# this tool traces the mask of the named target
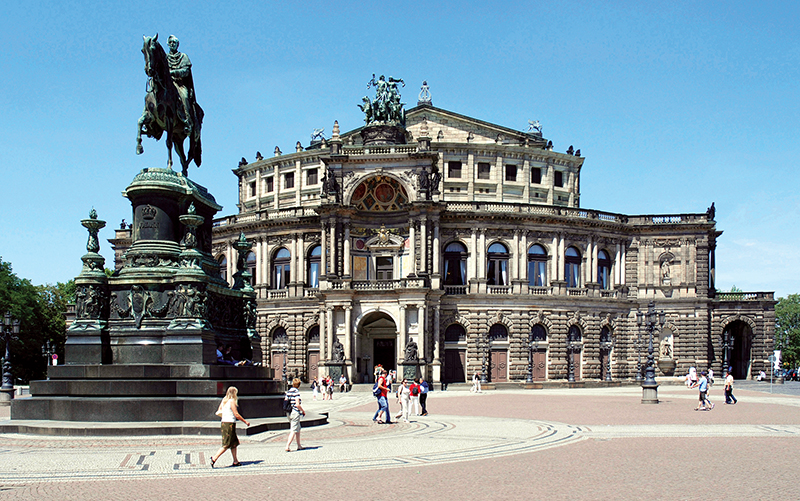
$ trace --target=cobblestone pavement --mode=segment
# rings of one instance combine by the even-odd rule
[[[219,441],[208,437],[76,438],[0,435],[0,499],[138,499],[156,497],[164,499],[211,498],[226,492],[239,499],[291,499],[306,498],[357,499],[403,495],[435,495],[467,499],[490,498],[527,499],[545,496],[556,499],[632,499],[647,495],[680,499],[798,499],[800,476],[792,461],[776,463],[773,459],[797,457],[800,452],[800,397],[738,390],[739,405],[723,405],[720,388],[711,391],[717,407],[709,412],[695,412],[696,392],[678,386],[659,389],[660,405],[641,405],[641,390],[635,387],[470,393],[436,391],[428,398],[430,416],[414,417],[409,424],[379,425],[371,422],[376,405],[369,393],[336,394],[333,401],[306,401],[307,411],[330,412],[330,424],[301,431],[305,450],[285,454],[286,431],[242,437],[239,457],[244,466],[210,468],[207,458],[217,450]],[[228,454],[217,465],[231,464]],[[691,466],[696,459],[703,467]]]

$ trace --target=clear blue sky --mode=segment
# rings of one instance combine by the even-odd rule
[[[143,34],[176,35],[192,61],[198,101],[205,110],[202,168],[191,167],[190,178],[208,187],[224,207],[220,215],[236,213],[237,183],[232,171],[242,156],[252,161],[257,150],[269,157],[276,146],[290,153],[298,140],[307,145],[313,128],[323,127],[329,135],[334,119],[347,131],[363,123],[357,106],[373,73],[404,78],[403,101],[414,106],[422,80],[428,80],[435,106],[525,131],[529,120],[538,120],[557,151],[573,145],[584,154],[581,206],[629,214],[701,212],[716,201],[718,229],[724,231],[717,250],[718,287],[774,291],[780,296],[800,292],[798,195],[800,45],[798,4],[791,2],[466,2],[331,2],[236,2],[223,7],[213,2],[102,2],[5,2],[0,20],[4,41],[0,67],[2,95],[0,253],[18,275],[38,284],[68,280],[79,273],[88,235],[79,222],[94,207],[109,226],[101,232],[101,250],[111,267],[114,259],[107,241],[123,217],[131,221],[129,202],[119,194],[142,168],[165,166],[165,144],[144,138],[145,155],[135,156],[136,123],[142,111],[146,80],[141,51]]]

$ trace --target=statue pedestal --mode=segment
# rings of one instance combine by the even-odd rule
[[[413,379],[421,376],[421,364],[418,362],[409,362],[401,364],[402,370],[402,377],[406,379],[413,380]]]

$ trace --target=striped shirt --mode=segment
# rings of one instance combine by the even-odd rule
[[[293,411],[300,411],[296,406],[301,405],[301,400],[300,393],[298,388],[293,387],[287,391],[284,398],[291,400],[292,406]]]

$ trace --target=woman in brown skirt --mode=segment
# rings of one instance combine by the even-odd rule
[[[239,420],[249,427],[250,423],[241,416],[238,411],[238,391],[236,387],[229,387],[225,396],[220,405],[216,414],[221,416],[221,424],[222,446],[215,456],[210,459],[212,469],[219,458],[226,450],[230,449],[233,457],[233,461],[232,466],[240,466],[237,456],[237,449],[239,442],[236,432],[236,421]]]

